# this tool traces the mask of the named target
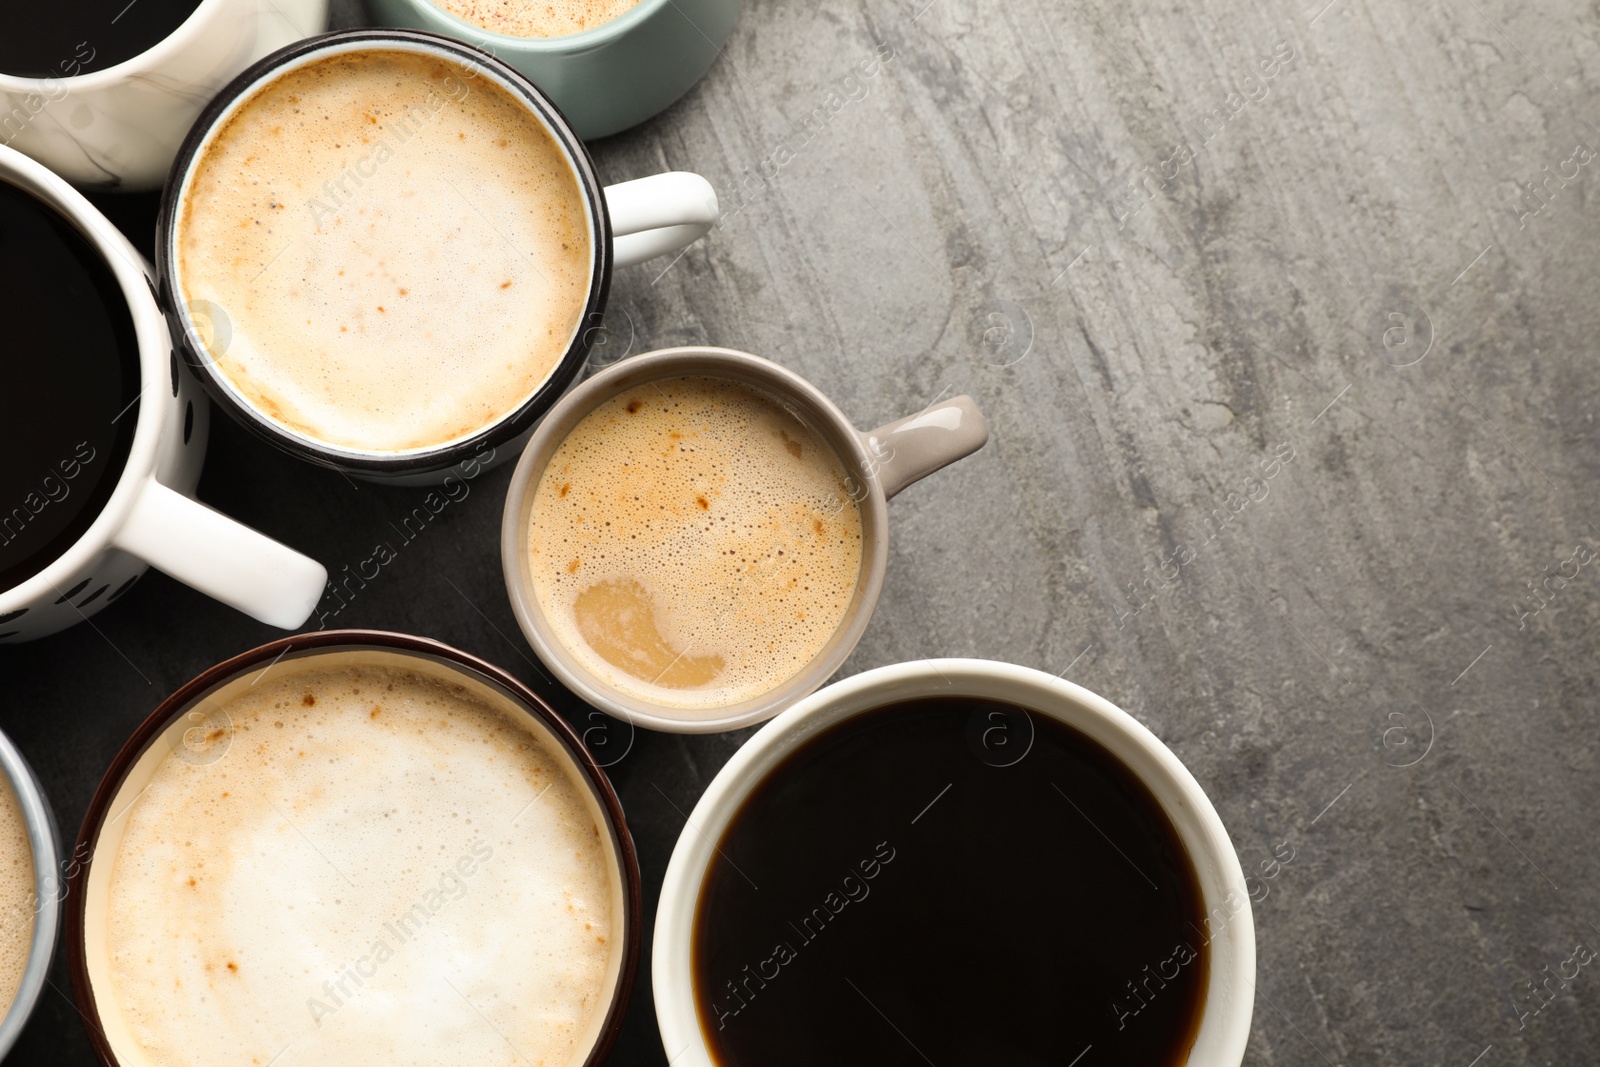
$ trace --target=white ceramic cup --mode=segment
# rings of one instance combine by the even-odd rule
[[[119,597],[150,565],[264,622],[290,630],[306,621],[328,581],[323,566],[192,499],[201,471],[209,428],[206,398],[177,357],[155,294],[151,269],[122,234],[74,188],[42,165],[0,146],[0,178],[51,207],[82,234],[110,266],[132,317],[141,367],[141,392],[132,447],[111,496],[82,537],[40,572],[0,594],[0,644],[42,637],[83,620]]]
[[[174,32],[141,54],[110,67],[82,71],[81,55],[61,57],[61,77],[28,78],[0,73],[0,142],[39,160],[75,184],[86,187],[143,190],[159,188],[185,135],[207,100],[240,71],[267,53],[327,27],[329,0],[201,0],[197,8]],[[87,40],[79,51],[92,57],[94,43]]]
[[[1064,722],[1105,747],[1134,773],[1161,804],[1193,863],[1207,915],[1217,918],[1208,943],[1209,964],[1202,1020],[1187,1062],[1208,1067],[1238,1067],[1249,1036],[1255,985],[1255,939],[1248,892],[1238,858],[1220,818],[1195,779],[1172,752],[1143,725],[1102,697],[1039,670],[986,660],[946,659],[909,662],[866,671],[817,691],[773,719],[744,744],[715,777],[689,816],[671,857],[660,894],[652,951],[652,981],[659,1029],[673,1067],[711,1067],[714,1063],[696,1007],[691,959],[695,913],[702,885],[724,831],[747,797],[781,761],[814,736],[857,714],[900,701],[967,696],[1010,703]]]
[[[61,903],[65,890],[65,873],[60,862],[59,834],[51,808],[33,772],[9,738],[0,733],[0,789],[10,788],[16,798],[27,829],[34,870],[34,888],[30,899],[0,902],[0,922],[22,921],[29,912],[34,924],[32,941],[19,987],[8,1008],[0,1004],[0,1060],[4,1059],[16,1041],[39,999],[59,939]]]

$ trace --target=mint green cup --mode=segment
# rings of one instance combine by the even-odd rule
[[[364,0],[375,25],[421,29],[452,37],[484,49],[524,74],[555,102],[581,139],[590,140],[622,131],[658,114],[677,100],[702,76],[718,56],[736,20],[742,0],[643,0],[618,18],[580,33],[550,38],[517,37],[489,31],[450,14],[428,0]]]

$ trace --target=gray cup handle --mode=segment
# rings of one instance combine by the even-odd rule
[[[970,396],[962,395],[930,407],[920,413],[901,419],[860,435],[886,498],[892,497],[914,482],[980,449],[988,440],[989,432],[987,423]]]

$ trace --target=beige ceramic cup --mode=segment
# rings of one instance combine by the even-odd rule
[[[529,441],[513,476],[502,522],[502,562],[509,596],[521,629],[541,660],[575,693],[596,708],[634,724],[669,732],[702,733],[730,730],[764,721],[821,686],[842,665],[864,633],[881,591],[887,562],[888,530],[887,500],[914,482],[982,447],[988,437],[988,426],[969,396],[958,396],[871,431],[861,433],[823,393],[793,372],[760,357],[726,349],[684,346],[631,357],[593,376],[552,408]],[[533,589],[528,548],[529,526],[535,493],[551,456],[583,417],[612,397],[650,381],[689,377],[725,379],[753,387],[778,401],[833,448],[848,475],[847,488],[861,510],[861,568],[852,599],[837,630],[806,667],[785,682],[743,702],[704,709],[666,706],[621,690],[590,670],[556,635]]]

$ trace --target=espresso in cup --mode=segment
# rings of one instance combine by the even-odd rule
[[[809,665],[838,629],[849,610],[862,572],[862,518],[842,460],[830,444],[771,394],[731,379],[686,377],[654,380],[621,392],[585,415],[556,448],[535,490],[528,528],[528,571],[537,600],[557,636],[587,668],[619,690],[664,706],[711,710],[750,700],[784,684]]]
[[[476,434],[521,408],[562,362],[585,310],[594,260],[587,203],[569,159],[537,115],[499,83],[441,53],[376,49],[333,50],[260,83],[211,134],[187,178],[175,232],[177,278],[210,360],[239,398],[287,431],[320,444],[367,454],[428,450]]]
[[[61,78],[99,70],[133,59],[165,39],[193,14],[201,0],[140,0],[136,4],[123,0],[76,0],[66,5],[28,4],[7,5],[5,34],[0,36],[0,73],[32,78]]]
[[[432,0],[440,9],[473,25],[492,32],[515,37],[552,38],[578,33],[604,25],[637,6],[640,0]]]
[[[116,278],[103,256],[60,214],[17,186],[0,180],[0,329],[4,329],[6,350],[0,365],[0,425],[5,427],[5,455],[0,460],[0,592],[14,587],[48,567],[79,539],[97,517],[114,490],[133,444],[141,386],[140,353],[132,318]]]
[[[35,864],[27,826],[17,795],[0,776],[0,1019],[4,1016],[19,991],[32,948],[37,908]]]
[[[1098,1062],[1177,1067],[1186,1062],[1204,1009],[1210,924],[1193,862],[1161,804],[1130,769],[1098,742],[1056,719],[1006,702],[949,697],[907,701],[867,710],[808,738],[770,771],[733,814],[700,890],[691,943],[694,991],[702,1031],[718,1067],[835,1063],[917,1064],[920,1049],[949,1062],[1071,1063],[1091,1046]]]
[[[254,664],[182,715],[139,759],[113,800],[91,818],[103,819],[87,888],[85,952],[94,1013],[107,1043],[107,1062],[123,1066],[507,1063],[574,1065],[589,1063],[625,989],[626,875],[606,811],[568,748],[522,710],[466,676],[392,652],[325,652]]]

